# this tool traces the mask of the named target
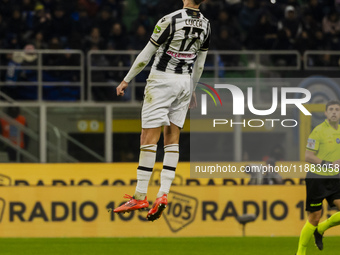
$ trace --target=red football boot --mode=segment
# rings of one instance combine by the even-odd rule
[[[149,204],[146,196],[144,200],[137,200],[133,197],[129,195],[125,194],[124,198],[129,198],[130,200],[122,205],[115,209],[114,210],[115,213],[123,213],[132,211],[141,209],[146,208],[150,205]]]
[[[150,221],[153,221],[159,218],[160,218],[161,215],[163,211],[166,207],[168,203],[167,200],[167,194],[165,194],[161,197],[157,198],[152,207],[149,211],[147,215],[147,219]]]

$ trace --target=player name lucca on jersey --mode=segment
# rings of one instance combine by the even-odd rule
[[[202,20],[194,19],[186,19],[185,21],[185,25],[191,26],[198,27],[202,28],[203,27],[203,23]]]
[[[153,68],[160,71],[182,74],[188,74],[192,73],[192,67],[197,55],[197,51],[205,51],[209,49],[210,33],[210,22],[202,15],[198,9],[184,8],[163,17],[157,24],[150,40],[155,46],[159,47],[156,53]]]

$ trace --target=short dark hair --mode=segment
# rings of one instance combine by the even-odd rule
[[[201,4],[204,0],[193,0],[193,2],[197,5]]]
[[[340,107],[340,101],[336,100],[333,100],[329,101],[326,105],[326,111],[327,111],[329,106],[334,105],[339,105]]]

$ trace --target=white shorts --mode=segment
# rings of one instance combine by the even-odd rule
[[[183,127],[191,98],[192,93],[191,84],[191,76],[188,74],[175,74],[167,73],[155,70],[152,70],[147,80],[147,84],[145,88],[143,105],[142,110],[142,128],[154,128],[164,126],[169,126],[170,122],[181,128]]]

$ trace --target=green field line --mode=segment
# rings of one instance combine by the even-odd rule
[[[295,254],[298,241],[298,237],[218,237],[211,237],[203,238],[198,238],[0,238],[0,255],[22,254],[29,255],[31,254],[38,255],[42,254],[47,255],[59,254],[64,255],[88,254],[95,255],[99,254],[136,255],[189,255],[193,254],[198,255],[219,255],[223,254],[244,255],[284,255]],[[308,249],[308,255],[328,255],[339,254],[340,248],[339,237],[324,237],[324,244],[325,248],[322,252],[318,251],[311,240]]]

